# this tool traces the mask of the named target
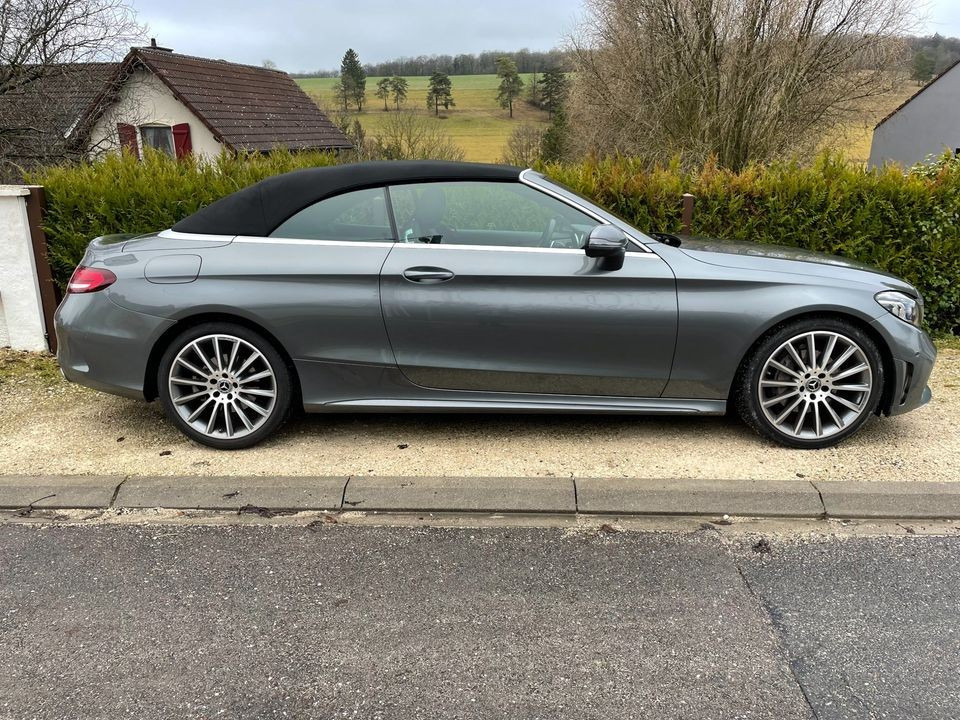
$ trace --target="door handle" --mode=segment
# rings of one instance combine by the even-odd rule
[[[455,274],[447,269],[436,267],[414,267],[406,269],[403,273],[403,277],[408,281],[426,284],[432,284],[445,282],[454,278]]]

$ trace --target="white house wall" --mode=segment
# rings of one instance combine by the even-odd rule
[[[105,112],[92,129],[90,144],[91,155],[95,156],[104,152],[117,152],[120,146],[117,123],[131,124],[138,127],[137,138],[138,145],[142,153],[142,139],[139,132],[140,125],[175,125],[186,122],[189,126],[193,152],[198,156],[210,159],[219,155],[222,147],[207,127],[184,105],[175,97],[170,89],[151,72],[141,69],[134,72],[124,84],[117,102]]]
[[[23,186],[0,185],[0,292],[0,346],[11,346],[16,349],[39,351],[47,349],[46,331],[32,245],[25,198],[29,195],[29,189]]]
[[[960,146],[960,65],[955,65],[874,130],[869,166],[876,167],[892,162],[908,167],[925,160],[932,155],[937,156],[948,150],[954,153]]]

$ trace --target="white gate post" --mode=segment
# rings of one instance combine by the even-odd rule
[[[46,332],[26,205],[30,190],[25,186],[0,185],[0,346],[10,346],[16,349],[39,351],[47,350]]]

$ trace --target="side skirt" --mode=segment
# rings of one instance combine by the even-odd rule
[[[369,398],[320,404],[306,404],[305,411],[316,413],[355,412],[467,413],[491,413],[506,412],[529,413],[558,413],[672,415],[723,415],[726,411],[726,400],[710,400],[663,398],[553,398],[548,399],[515,399],[493,400],[461,399],[387,399]]]
[[[437,389],[415,386],[394,366],[337,362],[296,360],[296,365],[302,392],[304,411],[312,413],[363,412],[460,413],[557,413],[697,415],[720,415],[726,412],[726,399],[705,399],[524,393]]]

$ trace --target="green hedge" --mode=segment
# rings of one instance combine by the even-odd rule
[[[642,230],[680,231],[680,196],[687,191],[697,196],[692,228],[695,234],[808,248],[860,260],[901,276],[917,286],[925,296],[928,328],[937,333],[960,332],[960,160],[946,160],[931,169],[905,174],[895,169],[871,173],[828,154],[807,167],[794,163],[754,166],[736,174],[710,165],[692,173],[673,167],[650,169],[630,159],[589,160],[581,164],[548,165],[546,173],[631,221]],[[48,209],[46,227],[57,280],[64,284],[90,239],[98,235],[119,232],[144,232],[164,228],[215,199],[272,174],[306,166],[327,165],[336,161],[329,155],[274,153],[269,156],[223,157],[215,163],[176,162],[154,153],[141,163],[130,157],[111,157],[95,164],[49,169],[30,179],[46,187]]]

